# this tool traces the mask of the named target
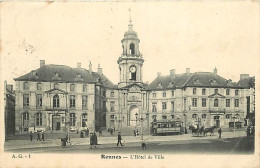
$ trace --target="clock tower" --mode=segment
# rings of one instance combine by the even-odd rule
[[[120,88],[124,87],[130,84],[134,84],[134,83],[142,85],[143,84],[142,77],[142,66],[144,61],[140,52],[139,51],[139,44],[140,40],[138,38],[137,34],[134,30],[133,32],[133,27],[131,19],[130,19],[127,32],[125,32],[124,37],[121,41],[122,45],[122,53],[117,62],[119,64],[120,76],[120,81],[118,85],[119,89]]]

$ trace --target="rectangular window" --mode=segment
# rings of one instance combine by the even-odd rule
[[[26,127],[29,126],[29,113],[25,112],[27,113],[23,113],[22,116],[22,126]]]
[[[28,82],[24,82],[24,90],[29,90],[29,83]]]
[[[75,91],[75,84],[71,84],[70,87],[70,91]]]
[[[171,91],[172,95],[173,97],[174,95],[174,90]]]
[[[197,98],[193,98],[192,101],[192,105],[193,107],[197,107]]]
[[[206,98],[202,98],[202,107],[206,107]]]
[[[37,83],[37,90],[42,90],[42,83]]]
[[[239,107],[239,99],[235,99],[235,107]]]
[[[173,113],[174,110],[174,101],[172,101],[171,104],[171,109]]]
[[[206,93],[206,89],[202,89],[202,95],[205,95]]]
[[[42,113],[36,113],[36,126],[42,126]]]
[[[214,99],[214,107],[218,107],[218,99]]]
[[[235,94],[236,96],[239,95],[239,90],[235,90]]]
[[[166,92],[163,92],[163,97],[166,97]]]
[[[82,109],[88,109],[88,96],[82,96]]]
[[[75,95],[70,95],[70,106],[71,108],[75,108]]]
[[[23,97],[23,106],[25,107],[29,107],[29,94],[24,94]]]
[[[230,95],[230,89],[226,89],[226,95]]]
[[[226,119],[231,119],[231,114],[227,114],[226,117]]]
[[[152,103],[152,112],[157,112],[157,103]]]
[[[70,116],[70,120],[71,126],[75,126],[76,122],[76,118],[75,113],[71,113]]]
[[[230,107],[230,99],[226,99],[226,107]]]
[[[162,119],[167,119],[167,116],[162,116]]]
[[[110,102],[110,111],[113,112],[115,111],[115,102]]]
[[[162,108],[163,110],[167,109],[167,105],[166,102],[162,102]]]
[[[215,89],[214,92],[216,95],[218,93],[218,89]]]
[[[42,108],[42,95],[41,94],[37,94],[36,97],[36,108]]]
[[[111,91],[111,97],[114,97],[114,91]]]
[[[193,93],[195,96],[196,92],[196,88],[193,88]]]
[[[87,85],[85,83],[83,86],[83,92],[87,92]]]
[[[153,93],[153,98],[156,98],[156,93]]]

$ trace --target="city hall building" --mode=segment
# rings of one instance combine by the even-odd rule
[[[156,78],[149,84],[143,82],[143,73],[142,67],[144,63],[143,57],[139,50],[139,39],[130,20],[127,31],[121,41],[122,45],[122,52],[117,61],[120,73],[120,80],[117,85],[113,84],[102,72],[102,68],[98,67],[97,72],[93,72],[91,62],[88,69],[82,68],[80,63],[74,68],[63,65],[59,65],[45,64],[44,60],[40,60],[40,67],[22,76],[15,79],[16,83],[15,100],[15,127],[16,133],[27,133],[31,131],[44,130],[50,132],[64,132],[68,130],[77,130],[90,129],[90,131],[113,128],[117,130],[126,131],[131,131],[142,124],[143,131],[149,131],[152,122],[156,120],[180,120],[184,126],[194,125],[198,124],[207,127],[211,126],[224,127],[228,127],[235,124],[243,126],[248,123],[247,119],[247,115],[253,111],[254,93],[247,84],[250,77],[246,74],[241,74],[241,82],[235,83],[218,75],[216,67],[212,72],[196,72],[192,73],[188,67],[185,74],[177,74],[174,69],[170,70],[169,75],[163,77],[159,72]]]

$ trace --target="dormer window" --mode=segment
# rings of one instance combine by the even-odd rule
[[[54,80],[60,80],[61,78],[59,73],[57,72],[55,72],[53,77],[51,78]]]
[[[217,85],[217,83],[215,79],[210,79],[209,82],[211,85]]]
[[[79,73],[77,73],[75,79],[76,80],[83,80],[82,75]]]
[[[174,86],[174,82],[169,82],[168,88],[172,88]]]
[[[162,83],[158,83],[157,86],[157,88],[162,88]]]
[[[200,84],[200,82],[198,78],[196,78],[192,81],[194,81],[194,84]]]
[[[38,75],[36,71],[33,70],[31,73],[30,77],[28,78],[38,79]]]

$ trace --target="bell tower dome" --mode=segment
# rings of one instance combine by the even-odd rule
[[[143,84],[142,77],[142,66],[144,61],[141,54],[139,50],[139,43],[140,41],[138,37],[136,32],[133,30],[133,26],[131,18],[130,19],[128,27],[128,31],[124,33],[124,37],[121,41],[122,45],[122,50],[123,50],[121,55],[118,59],[117,63],[119,64],[120,76],[120,81],[118,87],[120,88],[126,86],[130,84],[135,83]]]

